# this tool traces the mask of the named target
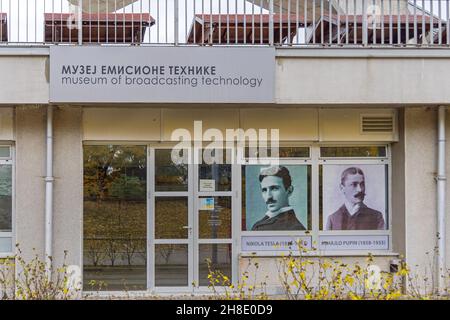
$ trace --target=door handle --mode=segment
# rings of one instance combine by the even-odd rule
[[[193,228],[190,226],[184,226],[181,228],[189,230],[188,231],[188,235],[191,236],[192,236],[193,232]]]

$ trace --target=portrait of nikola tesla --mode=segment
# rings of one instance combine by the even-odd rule
[[[277,230],[305,230],[304,226],[298,219],[295,210],[290,204],[290,199],[294,192],[294,187],[291,175],[287,167],[283,166],[272,166],[261,168],[258,179],[259,180],[261,196],[267,210],[265,213],[261,214],[261,218],[253,224],[251,230],[254,231]]]
[[[385,230],[385,221],[381,212],[368,206],[365,202],[366,194],[366,176],[364,172],[360,167],[352,166],[345,169],[340,173],[339,190],[342,200],[341,204],[338,209],[328,216],[326,224],[326,230]],[[372,185],[372,190],[378,187]]]

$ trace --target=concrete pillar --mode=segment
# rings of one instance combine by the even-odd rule
[[[15,212],[15,229],[16,241],[20,246],[23,258],[30,259],[36,253],[44,257],[44,197],[45,153],[45,106],[16,106],[15,111],[16,124],[15,127],[16,143]],[[36,248],[34,253],[32,248]]]
[[[53,241],[53,253],[55,257],[55,262],[57,266],[61,265],[65,249],[68,254],[66,262],[67,265],[76,265],[82,267],[82,223],[83,201],[83,165],[82,142],[82,107],[55,107],[54,114],[54,172],[55,180],[54,184]]]
[[[421,282],[422,290],[426,289],[431,290],[435,260],[435,248],[437,236],[436,215],[436,184],[435,180],[436,170],[437,135],[436,126],[436,108],[405,108],[405,201],[406,223],[405,229],[406,249],[406,259],[412,270],[412,275],[418,275]],[[423,282],[423,278],[428,278],[427,283]]]
[[[82,146],[81,119],[82,109],[75,107],[55,107],[54,114],[54,169],[55,183],[54,187],[53,240],[53,254],[55,266],[61,266],[64,250],[69,251],[66,263],[81,266],[82,260],[82,192],[83,188],[82,171]],[[37,107],[25,106],[16,108],[16,203],[16,240],[23,252],[22,256],[28,260],[34,256],[33,247],[42,258],[44,257],[45,233],[44,229],[45,219],[44,213],[45,185],[44,179],[45,173],[45,136],[46,106]]]

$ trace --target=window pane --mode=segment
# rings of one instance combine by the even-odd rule
[[[320,170],[321,190],[320,198],[321,202],[320,210],[322,214],[320,226],[322,230],[386,230],[388,225],[387,216],[388,218],[387,179],[387,165],[381,164],[369,164],[337,165],[322,165]]]
[[[231,162],[231,150],[221,150],[222,154],[216,158],[214,150],[206,150],[203,154],[202,160],[202,164],[199,165],[199,191],[231,191],[232,169],[231,164],[226,164]]]
[[[12,232],[12,169],[12,165],[0,165],[0,231]]]
[[[155,286],[188,286],[188,245],[158,244],[155,247]]]
[[[210,267],[211,271],[219,271],[230,280],[230,284],[232,281],[232,274],[231,263],[232,253],[231,244],[199,244],[199,286],[208,286],[209,284],[208,274],[210,273],[208,266],[208,261],[210,261]]]
[[[188,191],[188,170],[187,161],[178,164],[173,162],[171,156],[172,149],[156,149],[155,152],[155,183],[156,181],[155,190],[158,191]],[[182,154],[183,156],[187,154],[187,152]]]
[[[383,146],[356,146],[354,147],[321,147],[320,149],[321,157],[386,157],[386,148]]]
[[[10,150],[11,149],[10,146],[0,146],[0,157],[3,158],[9,158],[11,157]]]
[[[310,151],[309,147],[279,147],[278,157],[281,158],[309,158],[310,156]],[[260,155],[258,149],[254,150],[246,146],[245,153],[246,158],[258,158],[259,156],[263,157],[264,156]],[[267,151],[267,157],[270,157],[275,156],[271,154],[271,150],[270,147]]]
[[[84,153],[84,258],[84,290],[139,290],[146,289],[146,227],[147,223],[146,204],[146,147],[140,146],[84,146]]]
[[[279,157],[282,158],[306,158],[310,156],[309,147],[280,147],[279,150]]]
[[[188,197],[155,197],[155,239],[186,239],[188,236],[188,229],[183,227],[188,226]]]
[[[12,238],[10,237],[0,237],[0,252],[3,253],[10,253],[13,251],[12,248]]]
[[[231,238],[231,197],[203,197],[198,200],[200,201],[199,208],[199,237],[205,239],[226,239]]]

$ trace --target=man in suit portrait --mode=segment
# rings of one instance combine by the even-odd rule
[[[382,213],[369,207],[364,204],[365,194],[365,177],[363,172],[360,168],[354,167],[349,167],[341,173],[340,190],[344,197],[344,204],[335,212],[328,217],[326,228],[328,230],[385,230],[385,224]]]
[[[307,229],[303,225],[297,218],[294,210],[289,204],[289,198],[292,194],[294,189],[292,182],[291,176],[287,168],[283,166],[270,166],[272,167],[262,168],[259,175],[259,180],[261,189],[262,197],[267,207],[267,212],[265,213],[263,218],[255,223],[252,228],[253,231],[276,230],[303,230]]]

